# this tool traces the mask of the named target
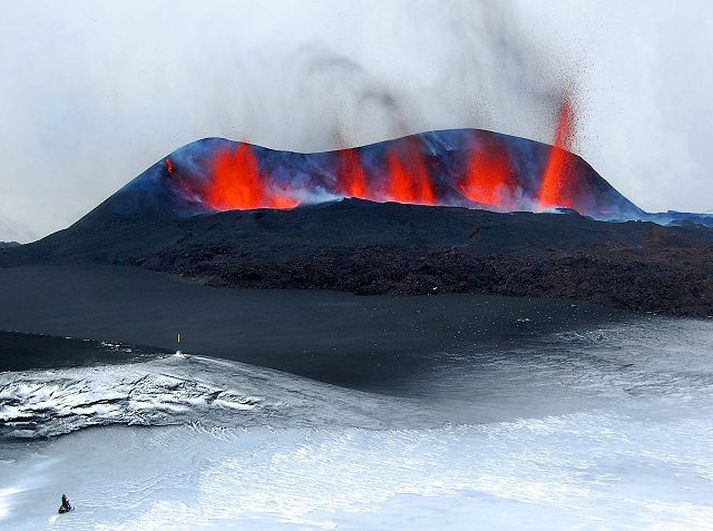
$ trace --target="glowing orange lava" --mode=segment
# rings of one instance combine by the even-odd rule
[[[468,158],[467,169],[462,181],[458,185],[459,191],[471,201],[500,209],[510,209],[513,205],[513,197],[517,184],[513,174],[508,153],[506,148],[493,141],[484,137],[477,139],[476,147],[471,152]]]
[[[171,177],[174,177],[174,168],[172,163],[170,159],[166,158],[165,160],[164,158],[164,164],[168,172]]]
[[[406,150],[403,160],[395,150],[390,152],[387,159],[388,179],[388,189],[387,193],[388,199],[396,202],[429,205],[436,205],[436,198],[428,170],[417,146]]]
[[[204,195],[204,200],[212,207],[218,210],[236,210],[263,208],[285,209],[294,207],[298,203],[293,198],[277,189],[261,174],[257,160],[251,146],[246,143],[242,143],[234,150],[224,150],[218,153],[212,163],[211,172],[212,178]]]
[[[573,179],[571,174],[574,168],[573,157],[569,151],[574,133],[575,115],[569,98],[565,97],[561,103],[558,118],[553,145],[550,149],[549,157],[541,181],[541,185],[538,199],[541,208],[565,207],[576,208],[576,196]]]
[[[352,149],[345,149],[340,152],[340,161],[339,172],[337,176],[338,184],[341,193],[345,194],[346,196],[364,199],[368,199],[366,175],[361,165],[358,152]]]

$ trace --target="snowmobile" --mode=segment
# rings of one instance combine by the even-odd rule
[[[74,508],[70,503],[66,495],[63,494],[61,500],[61,504],[58,510],[58,514],[63,514],[74,510]]]

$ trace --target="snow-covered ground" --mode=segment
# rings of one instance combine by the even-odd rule
[[[394,396],[359,392],[236,363],[205,358],[172,356],[148,362],[90,368],[0,374],[0,419],[25,438],[6,439],[0,446],[0,529],[263,529],[286,528],[394,529],[713,529],[713,321],[648,319],[610,328],[556,336],[482,352],[438,353],[433,368]],[[66,492],[77,508],[72,514],[55,515],[61,492]],[[69,431],[73,433],[46,439],[37,436]]]

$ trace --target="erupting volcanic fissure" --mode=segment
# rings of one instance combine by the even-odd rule
[[[265,176],[260,171],[259,164],[251,146],[246,143],[240,143],[235,150],[226,150],[219,152],[213,161],[210,181],[205,193],[204,200],[217,210],[237,210],[261,208],[273,208],[278,209],[291,208],[297,205],[297,201],[292,198],[284,190],[280,190]]]
[[[575,117],[573,108],[569,97],[565,96],[560,106],[554,140],[542,178],[538,201],[540,208],[544,209],[558,207],[577,208],[577,199],[575,195],[574,176],[574,165],[573,156],[569,151],[574,134]]]
[[[462,194],[472,201],[487,206],[499,209],[513,209],[513,198],[517,189],[517,183],[514,177],[507,149],[492,139],[486,137],[476,142],[476,147],[471,150],[463,177],[458,187]]]
[[[387,179],[388,183],[386,198],[395,202],[428,205],[436,204],[432,181],[427,168],[418,150],[410,146],[405,157],[393,151],[389,154],[387,163],[388,175]]]
[[[365,172],[360,162],[358,152],[352,149],[345,149],[339,152],[340,163],[339,170],[337,177],[337,187],[340,192],[348,197],[353,197],[363,199],[372,199],[371,195],[367,187],[367,181]]]
[[[569,99],[564,99],[559,113],[553,146],[482,130],[450,130],[429,132],[361,147],[313,154],[271,150],[244,142],[233,142],[221,139],[206,139],[182,148],[163,160],[163,175],[168,178],[192,212],[254,209],[261,208],[283,209],[345,197],[352,197],[380,202],[391,201],[409,204],[478,207],[504,211],[523,210],[546,210],[556,207],[568,207],[585,214],[608,217],[616,215],[623,208],[637,208],[608,186],[590,166],[567,150],[573,136],[574,114]]]

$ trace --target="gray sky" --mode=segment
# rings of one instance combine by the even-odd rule
[[[529,1],[328,0],[323,1],[120,1],[111,2],[77,1],[6,2],[0,22],[0,183],[0,239],[7,239],[15,226],[20,233],[42,235],[68,225],[158,159],[183,144],[204,136],[224,136],[278,148],[310,151],[362,144],[432,128],[481,127],[546,141],[551,138],[558,100],[567,87],[574,92],[579,116],[574,150],[586,158],[606,179],[645,209],[713,210],[713,189],[708,176],[713,163],[713,60],[713,5],[709,2]]]

